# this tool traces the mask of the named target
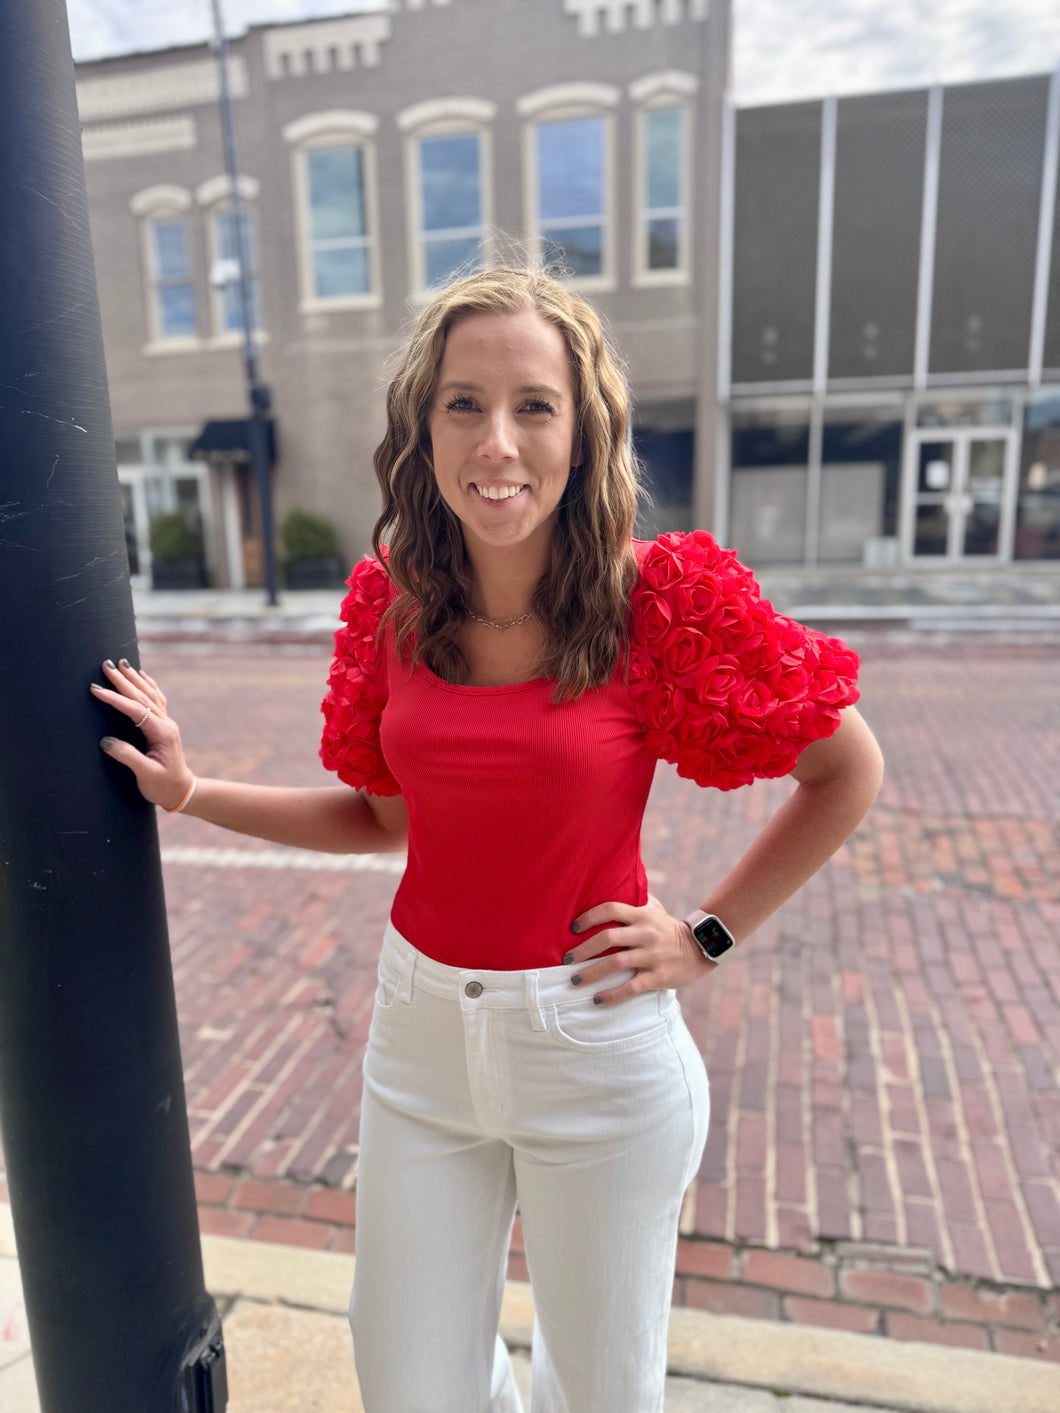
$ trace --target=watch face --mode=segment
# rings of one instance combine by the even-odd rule
[[[735,944],[731,935],[717,917],[711,916],[700,921],[695,930],[698,938],[704,943],[707,955],[713,958],[720,956]]]

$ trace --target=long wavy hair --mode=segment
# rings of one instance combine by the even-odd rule
[[[630,400],[627,381],[594,310],[547,273],[500,267],[459,280],[440,292],[422,311],[387,390],[387,430],[373,457],[382,493],[383,510],[373,530],[373,549],[400,591],[390,608],[399,656],[411,663],[421,661],[444,681],[464,682],[469,666],[456,638],[471,598],[471,570],[459,521],[439,494],[433,470],[428,422],[448,332],[459,320],[475,314],[533,310],[559,330],[568,348],[576,419],[574,444],[579,456],[560,502],[548,567],[536,586],[532,604],[547,641],[540,662],[541,675],[555,679],[554,700],[572,699],[610,679],[624,648],[636,565],[631,543],[639,484],[629,436]],[[385,535],[389,545],[385,560],[380,547]]]

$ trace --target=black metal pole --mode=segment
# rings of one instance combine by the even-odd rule
[[[0,4],[0,607],[4,648],[0,722],[0,1128],[42,1413],[210,1413],[226,1404],[221,1324],[204,1285],[154,809],[141,800],[128,773],[114,768],[97,746],[101,735],[121,731],[122,721],[87,694],[103,657],[138,659],[113,442],[67,18],[63,0]]]
[[[258,488],[261,510],[268,605],[275,606],[277,602],[277,579],[273,535],[270,474],[267,450],[266,419],[271,403],[269,390],[259,377],[254,340],[250,270],[241,194],[239,190],[239,171],[233,114],[228,81],[227,46],[219,0],[211,0],[220,80],[222,123],[237,255],[240,272],[238,285],[243,335],[243,352],[250,407],[249,432],[251,463]]]

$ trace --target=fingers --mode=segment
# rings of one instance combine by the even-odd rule
[[[109,659],[102,664],[102,670],[110,685],[106,687],[91,683],[90,689],[98,699],[114,707],[139,725],[145,723],[144,712],[148,709],[157,716],[166,716],[166,700],[155,682],[145,674],[141,673],[123,658],[117,666]]]

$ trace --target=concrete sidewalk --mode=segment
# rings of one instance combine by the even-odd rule
[[[885,572],[848,568],[822,570],[797,567],[764,569],[757,574],[764,595],[783,613],[816,626],[847,624],[924,632],[1013,634],[1021,638],[1060,635],[1060,574],[1055,563],[988,570],[921,568]],[[133,590],[139,634],[156,640],[295,641],[329,643],[338,624],[337,611],[344,589],[280,592],[278,605],[268,607],[264,589],[232,590],[153,591]]]
[[[670,1326],[666,1413],[863,1413],[908,1409],[908,1413],[1055,1413],[1060,1404],[1060,1367],[1010,1356],[888,1340],[877,1337],[674,1309]],[[227,1413],[364,1413],[353,1370],[349,1330],[345,1315],[355,1258],[265,1243],[207,1236],[202,1241],[207,1282],[223,1316],[230,1395]],[[0,1407],[7,1413],[39,1413],[9,1207],[0,1206]],[[528,1284],[507,1283],[500,1332],[512,1351],[523,1398],[529,1408],[529,1349],[534,1309]]]

